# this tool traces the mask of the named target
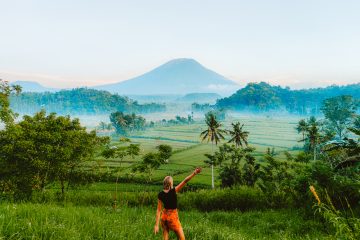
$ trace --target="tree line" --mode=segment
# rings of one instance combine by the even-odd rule
[[[319,88],[296,90],[292,90],[288,87],[274,86],[264,82],[258,83],[250,83],[245,87],[239,90],[231,96],[218,100],[215,107],[220,108],[224,108],[236,110],[246,110],[260,112],[275,110],[280,110],[295,114],[308,115],[316,115],[322,112],[320,108],[325,99],[342,95],[346,95],[351,96],[355,99],[360,99],[360,83],[344,86],[337,86],[335,85],[324,88]],[[195,106],[193,107],[201,108],[202,106]],[[209,106],[203,106],[205,108]]]
[[[25,114],[33,114],[43,109],[49,112],[55,112],[59,114],[80,114],[84,115],[101,114],[107,114],[111,112],[118,111],[130,113],[162,112],[166,110],[166,106],[163,104],[150,103],[146,104],[141,104],[127,97],[116,94],[112,94],[108,92],[85,88],[78,88],[76,89],[59,91],[54,93],[48,92],[39,93],[31,92],[27,92],[19,94],[11,94],[10,99],[11,107],[14,111]]]
[[[150,128],[160,125],[163,126],[186,125],[191,124],[195,122],[191,113],[187,117],[175,116],[175,119],[168,119],[170,120],[163,119],[155,122],[153,121],[147,122],[143,116],[135,114],[136,113],[127,114],[123,112],[118,111],[110,114],[110,123],[100,122],[98,126],[96,127],[98,131],[110,131],[115,129],[116,133],[122,135],[126,136],[130,135],[135,132],[147,130],[145,129]]]

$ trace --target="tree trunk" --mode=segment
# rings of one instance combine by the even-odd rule
[[[339,137],[341,141],[343,137],[342,134],[342,130],[340,126],[338,127]]]
[[[214,166],[212,163],[211,167],[212,175],[212,188],[213,190],[215,186],[214,185]]]
[[[313,153],[314,157],[314,161],[316,161],[316,145],[314,142]]]
[[[116,211],[117,205],[117,199],[118,185],[118,177],[117,175],[116,182],[115,191],[113,203],[113,210]]]
[[[64,191],[65,185],[64,184],[64,180],[59,181],[61,182],[61,189],[62,195],[64,198]]]
[[[214,183],[214,163],[211,164],[212,179],[212,189],[214,189],[215,188]],[[213,145],[214,145],[212,141],[212,154],[214,154],[214,149]]]
[[[113,210],[115,211],[117,207],[117,203],[118,187],[119,171],[121,171],[120,168],[121,170],[122,157],[121,160],[119,162],[119,169],[117,173],[116,184],[115,189],[115,193],[113,206]]]

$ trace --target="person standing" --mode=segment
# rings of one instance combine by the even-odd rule
[[[177,208],[177,193],[185,186],[187,182],[191,180],[193,177],[201,172],[201,168],[196,168],[192,174],[188,176],[178,185],[174,189],[173,184],[173,179],[170,175],[165,177],[163,183],[163,190],[158,195],[158,202],[156,214],[156,221],[154,229],[154,233],[157,234],[159,231],[159,224],[161,218],[161,224],[163,231],[163,239],[168,240],[169,236],[169,232],[170,230],[174,231],[177,236],[178,240],[184,240],[185,238],[183,230],[181,224],[179,220]]]

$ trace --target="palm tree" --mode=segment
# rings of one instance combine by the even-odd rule
[[[210,112],[206,114],[205,118],[205,122],[207,126],[207,128],[205,131],[201,132],[200,137],[202,137],[202,141],[207,140],[207,142],[211,141],[212,143],[212,153],[214,150],[213,148],[214,142],[216,146],[220,141],[224,139],[224,138],[223,134],[227,134],[225,130],[221,129],[222,124],[218,122],[214,113]],[[211,163],[212,175],[212,187],[214,190],[214,162]]]
[[[314,160],[315,162],[316,158],[316,148],[319,141],[320,136],[319,129],[319,124],[318,120],[317,122],[315,117],[311,117],[309,121],[309,126],[307,130],[308,139],[310,144],[309,145],[309,150],[311,149],[313,150]]]
[[[236,147],[243,147],[243,145],[248,146],[248,142],[247,140],[249,133],[250,132],[244,131],[243,130],[244,124],[241,125],[240,122],[236,122],[231,124],[233,129],[228,131],[232,138],[227,142],[234,142]]]
[[[302,133],[303,137],[302,141],[306,140],[305,139],[305,135],[307,131],[309,126],[308,125],[306,121],[304,120],[306,119],[301,119],[298,123],[298,124],[296,128],[296,131],[297,129],[298,133]]]
[[[106,130],[107,126],[108,125],[104,122],[102,120],[99,124],[99,129],[103,131]]]

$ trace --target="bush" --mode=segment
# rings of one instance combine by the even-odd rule
[[[309,178],[309,182],[311,182],[319,189],[326,189],[330,197],[333,201],[333,204],[337,207],[341,207],[341,201],[339,200],[339,196],[346,197],[351,205],[355,206],[360,203],[360,182],[357,180],[339,174],[333,170],[329,163],[318,161],[312,164],[312,168],[311,175]],[[320,195],[324,195],[324,191],[320,191]]]
[[[195,192],[188,192],[184,194],[179,194],[179,200],[178,204],[180,209],[196,209],[202,211],[224,210],[228,211],[232,210],[236,210],[245,211],[255,209],[263,209],[267,207],[265,197],[259,189],[243,186],[232,189],[228,188],[227,189],[209,190],[202,190]]]
[[[62,193],[64,193],[66,183],[74,183],[83,181],[82,173],[85,162],[93,158],[96,148],[107,142],[108,138],[97,137],[95,131],[88,132],[81,125],[78,119],[72,119],[68,116],[58,116],[54,113],[47,115],[44,110],[32,116],[25,115],[21,121],[11,125],[0,131],[0,147],[1,151],[0,166],[0,191],[13,193],[14,200],[25,200],[30,198],[33,191],[40,190],[44,190],[47,185],[57,181],[61,183]]]

